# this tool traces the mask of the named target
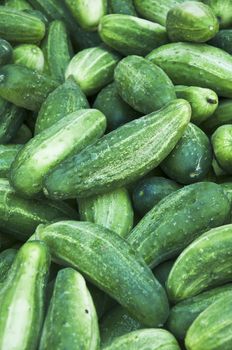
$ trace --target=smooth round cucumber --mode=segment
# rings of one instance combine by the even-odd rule
[[[214,133],[211,138],[212,143],[215,156],[217,161],[222,169],[226,171],[226,173],[231,174],[232,174],[232,125],[223,125],[218,128]]]
[[[0,39],[0,66],[4,65],[10,62],[12,58],[13,50],[10,44],[10,43],[3,39]]]
[[[212,45],[222,49],[230,54],[232,54],[232,29],[226,29],[224,30],[220,30],[216,35],[209,43]]]
[[[219,22],[220,28],[231,28],[232,22],[232,4],[231,0],[203,0],[202,2],[209,6],[213,11],[217,18]]]
[[[13,62],[16,64],[22,65],[35,70],[42,72],[44,68],[44,56],[42,51],[38,46],[31,44],[23,44],[14,48],[13,55]]]

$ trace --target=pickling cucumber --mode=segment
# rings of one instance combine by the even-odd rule
[[[212,133],[219,127],[225,124],[232,124],[232,99],[225,99],[220,101],[218,107],[212,116],[202,124],[201,123],[201,128],[206,132],[211,134]]]
[[[24,11],[22,10],[32,9],[32,8],[29,3],[25,0],[5,0],[4,5],[11,8],[15,8],[13,9]]]
[[[220,28],[231,28],[232,22],[232,4],[231,0],[202,0],[202,2],[209,6],[212,9],[216,16],[219,22]]]
[[[128,1],[122,0],[108,0],[109,7],[109,11],[112,13],[119,14],[123,14],[135,16],[137,15],[134,5],[133,0],[126,0]]]
[[[36,70],[40,72],[42,72],[44,68],[44,56],[42,51],[38,46],[31,44],[23,44],[14,48],[13,53],[13,63],[25,66],[31,69]]]
[[[221,126],[214,132],[214,133],[211,138],[213,149],[216,159],[219,165],[226,173],[231,174],[232,174],[232,145],[231,147],[232,139],[232,125],[228,124],[225,125]]]

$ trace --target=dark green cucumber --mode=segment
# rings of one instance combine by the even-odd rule
[[[121,236],[125,238],[133,227],[133,219],[134,215],[130,198],[128,193],[125,188],[121,188],[113,191],[108,192],[104,194],[92,197],[79,199],[78,202],[80,217],[81,220],[95,223],[103,226],[115,232]]]
[[[7,249],[13,247],[17,242],[15,238],[11,237],[7,234],[0,233],[0,252],[1,252]]]
[[[43,21],[32,15],[28,14],[23,11],[21,11],[4,6],[0,6],[0,37],[6,40],[14,42],[31,43],[35,43],[39,41],[44,38],[45,32],[45,26]]]
[[[125,102],[127,102],[131,107],[140,112],[146,114],[154,112],[167,104],[172,100],[176,99],[176,96],[173,84],[169,78],[162,69],[143,58],[138,56],[129,56],[120,61],[120,62],[116,68],[114,76],[116,85],[118,92]]]
[[[8,177],[10,168],[12,163],[14,160],[17,154],[22,147],[22,145],[17,144],[13,145],[11,144],[9,145],[0,145],[0,176],[1,178]]]
[[[92,95],[99,91],[102,88],[113,80],[114,70],[120,58],[119,56],[103,46],[99,46],[82,50],[73,57],[68,66],[65,74],[66,78],[72,75],[76,81],[80,86],[83,92],[87,95]]]
[[[168,302],[164,290],[155,278],[140,256],[136,254],[127,242],[114,232],[95,224],[86,222],[68,221],[62,221],[49,225],[40,225],[36,231],[35,235],[35,239],[39,238],[47,244],[54,260],[66,265],[76,268],[84,274],[86,278],[119,302],[134,317],[148,326],[153,326],[162,324],[166,320],[168,313]]]
[[[181,186],[173,181],[169,179],[162,177],[150,177],[140,180],[135,186],[133,190],[133,205],[136,211],[142,216],[143,216],[157,204],[158,202],[171,193],[179,189]]]
[[[13,55],[13,63],[16,64],[22,65],[34,70],[41,72],[44,70],[44,56],[42,50],[37,46],[33,44],[23,44],[14,48]]]
[[[169,275],[167,283],[167,289],[171,300],[178,302],[201,293],[203,291],[216,286],[225,284],[227,282],[232,281],[231,254],[232,230],[232,224],[218,227],[206,232],[188,246],[177,259]]]
[[[145,56],[155,48],[165,44],[168,42],[168,39],[165,27],[164,27],[159,24],[155,23],[133,16],[121,14],[112,14],[105,16],[103,16],[100,22],[98,30],[101,38],[103,42],[117,51],[124,55],[136,55]]]
[[[32,133],[28,126],[26,124],[22,124],[20,128],[18,130],[15,136],[11,141],[12,144],[24,144],[28,142],[32,137]]]
[[[210,44],[219,48],[229,53],[230,54],[232,54],[232,29],[227,29],[223,30],[220,30],[212,40],[210,40]]]
[[[50,94],[49,95],[42,105],[37,117],[36,121],[35,130],[35,135],[46,129],[50,127],[57,122],[67,115],[78,110],[82,109],[89,108],[89,104],[85,96],[78,85],[71,76],[61,85]]]
[[[14,64],[16,65],[8,65],[1,67],[0,72],[0,96],[10,102],[11,102],[17,106],[34,111],[38,111],[44,101],[49,94],[58,86],[58,82],[54,80],[47,76],[23,66]]]
[[[115,188],[122,187],[142,177],[159,164],[171,151],[182,135],[189,121],[191,113],[189,103],[183,100],[175,100],[167,106],[159,111],[138,119],[126,124],[103,137],[93,145],[89,146],[78,155],[72,157],[53,170],[46,178],[44,184],[44,192],[49,196],[53,198],[70,198],[77,197],[81,198],[106,192]],[[65,181],[68,177],[69,181]]]
[[[232,124],[232,99],[226,99],[220,101],[218,107],[212,116],[202,124],[201,123],[201,128],[208,133],[212,133],[219,127],[226,124]]]
[[[155,276],[160,283],[165,289],[166,287],[166,282],[168,278],[168,276],[173,266],[174,262],[174,260],[169,260],[160,264],[153,269],[153,272]]]
[[[55,283],[53,294],[43,328],[39,349],[44,350],[56,349],[63,350],[67,349],[72,350],[82,349],[83,350],[95,350],[99,349],[99,334],[97,316],[95,308],[90,294],[87,288],[84,278],[76,271],[70,268],[59,270]]]
[[[231,174],[232,174],[232,145],[231,147],[232,139],[232,125],[228,124],[219,127],[213,134],[211,138],[213,149],[216,159],[219,165],[226,173]]]
[[[212,149],[210,141],[206,134],[198,127],[190,122],[182,137],[175,147],[165,160],[161,164],[161,168],[166,175],[172,179],[182,184],[189,184],[203,180],[210,170],[213,158]]]
[[[174,83],[174,84],[199,86],[203,88],[209,88],[216,92],[219,96],[226,97],[232,97],[232,56],[220,49],[206,44],[182,43],[171,43],[154,50],[147,56],[150,61],[163,69]]]
[[[211,290],[202,293],[194,297],[185,300],[179,303],[172,308],[167,322],[166,326],[174,336],[178,339],[184,340],[184,339],[189,328],[196,318],[205,310],[211,305],[221,298],[224,299],[228,295],[232,296],[232,284],[227,284],[227,285],[211,289]]]
[[[23,11],[28,9],[32,9],[31,5],[25,0],[5,0],[4,5],[6,6],[14,9]]]
[[[231,28],[232,22],[232,4],[231,0],[203,0],[202,2],[209,6],[213,11],[217,18],[219,22],[220,28]]]
[[[19,240],[25,241],[31,236],[39,224],[52,222],[64,218],[76,218],[77,216],[76,211],[66,204],[67,203],[49,201],[41,199],[30,200],[19,197],[10,186],[6,179],[0,179],[0,228],[1,232],[9,234]]]
[[[108,1],[109,7],[110,13],[121,14],[136,16],[137,14],[134,5],[133,0],[126,0],[128,1],[122,0],[110,0]]]
[[[175,257],[182,252],[183,249],[198,236],[209,229],[215,227],[228,223],[230,219],[231,206],[229,200],[220,185],[209,182],[202,182],[187,186],[176,191],[163,199],[150,211],[145,216],[131,232],[128,237],[127,240],[132,246],[144,259],[146,263],[153,267],[168,259]]]
[[[6,279],[11,267],[17,253],[17,249],[11,248],[12,249],[7,249],[1,252],[0,255],[0,283],[5,281],[5,279]]]
[[[10,44],[6,40],[2,39],[0,39],[0,66],[4,65],[10,62],[12,58],[13,50]]]
[[[189,86],[175,86],[175,91],[178,98],[182,98],[187,100],[191,104],[192,112],[191,121],[197,125],[201,124],[201,123],[210,118],[215,111],[218,106],[218,99],[217,95],[214,91],[209,89],[192,86],[188,87]]]

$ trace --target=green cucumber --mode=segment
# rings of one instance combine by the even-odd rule
[[[17,253],[17,250],[13,248],[9,249],[7,249],[1,252],[0,255],[0,283],[4,282],[5,280],[6,279],[11,267]]]
[[[227,175],[227,174],[223,168],[222,170],[222,168],[219,164],[215,157],[214,156],[212,163],[212,169],[214,173],[217,178],[222,177],[228,176]]]
[[[54,198],[72,198],[76,197],[81,198],[106,192],[115,188],[122,187],[142,177],[159,164],[171,151],[182,135],[189,121],[191,113],[189,103],[183,100],[174,100],[167,106],[159,111],[138,119],[126,124],[106,135],[94,144],[89,146],[79,154],[70,158],[52,171],[46,178],[44,184],[44,191],[47,196]],[[69,181],[65,181],[68,177]]]
[[[210,44],[211,45],[215,46],[229,53],[230,54],[232,54],[232,29],[226,29],[224,30],[220,30],[213,39],[209,42]]]
[[[150,211],[145,216],[131,232],[128,237],[127,240],[131,245],[144,259],[146,263],[153,267],[168,259],[175,257],[182,252],[183,249],[198,236],[209,229],[215,227],[228,223],[230,219],[231,206],[229,200],[220,185],[209,182],[200,182],[185,187],[176,191],[163,199]]]
[[[126,0],[128,1],[122,0],[108,0],[110,12],[113,13],[118,14],[122,14],[136,16],[137,14],[134,5],[133,0]]]
[[[202,2],[209,6],[213,11],[217,18],[219,22],[220,28],[231,28],[232,22],[232,4],[231,0],[202,0]]]
[[[9,234],[19,240],[24,241],[28,239],[33,233],[39,224],[52,222],[64,218],[73,219],[77,217],[76,211],[65,203],[61,202],[56,202],[40,199],[30,200],[19,197],[14,191],[7,180],[8,179],[0,179],[0,228],[1,232]]]
[[[10,181],[12,185],[21,195],[31,197],[39,193],[42,189],[42,183],[46,174],[68,157],[79,152],[87,146],[97,140],[104,133],[106,126],[106,118],[100,111],[92,109],[86,109],[74,112],[66,116],[49,128],[38,134],[26,144],[16,157],[11,167],[10,174]]]
[[[22,124],[20,128],[18,130],[14,138],[12,140],[11,138],[11,143],[16,144],[24,144],[28,142],[32,137],[32,133],[28,126],[26,124]]]
[[[83,92],[87,95],[93,95],[106,85],[112,81],[113,79],[114,70],[119,60],[119,56],[103,46],[99,46],[82,50],[73,57],[68,66],[65,74],[66,78],[72,75],[76,81],[80,86]]]
[[[227,125],[220,126],[214,133],[211,138],[213,149],[216,159],[219,165],[226,173],[231,174],[232,174],[232,149],[231,145],[232,139],[232,125],[228,124],[229,125],[225,124]]]
[[[89,104],[85,96],[78,85],[71,76],[61,85],[51,93],[49,94],[47,98],[42,105],[37,117],[35,127],[35,135],[48,128],[52,126],[67,115],[81,109],[89,108]]]
[[[146,350],[150,349],[155,350],[181,350],[176,340],[172,334],[167,331],[163,329],[141,329],[122,336],[114,340],[110,345],[103,347],[103,350]]]
[[[39,350],[48,350],[53,349],[66,350],[64,349],[75,350],[79,349],[86,350],[99,350],[99,334],[96,310],[95,309],[91,296],[86,286],[84,278],[76,271],[70,268],[59,270],[55,283],[53,294],[44,324],[40,342]]]
[[[44,56],[42,51],[38,46],[31,44],[23,44],[14,48],[13,55],[13,63],[25,66],[31,69],[36,70],[40,72],[42,72],[44,68]]]
[[[133,227],[133,219],[134,215],[130,198],[128,193],[125,188],[121,188],[110,192],[100,195],[92,197],[79,199],[78,202],[80,217],[81,221],[87,221],[92,222],[105,227],[115,232],[121,236],[125,238]]]
[[[140,180],[135,186],[133,190],[133,205],[136,211],[142,216],[143,216],[157,204],[158,202],[171,193],[179,189],[181,186],[173,181],[169,179],[162,177],[150,177]]]
[[[165,160],[161,164],[161,168],[166,175],[172,179],[182,184],[189,184],[203,180],[206,176],[210,170],[213,158],[212,149],[210,141],[206,134],[198,127],[190,122],[182,137],[175,147]]]
[[[166,282],[168,278],[168,276],[173,266],[174,262],[174,260],[169,260],[160,264],[153,269],[153,272],[155,276],[160,283],[165,289],[166,287]]]
[[[219,24],[217,19],[210,7],[200,2],[194,1],[187,1],[177,5],[170,9],[167,15],[166,26],[169,38],[173,41],[178,41],[196,42],[198,43],[205,42],[213,38],[219,30]]]
[[[104,314],[108,311],[114,306],[116,302],[108,296],[108,295],[98,288],[91,283],[87,283],[87,286],[90,293],[92,297],[96,310],[99,321],[100,320]]]
[[[171,310],[166,326],[170,331],[177,339],[184,340],[184,339],[189,328],[196,318],[205,310],[211,305],[221,298],[225,298],[228,295],[232,296],[232,284],[228,284],[223,286],[211,289],[211,290],[202,293],[194,297],[185,300],[175,305]]]
[[[31,5],[25,0],[5,0],[4,6],[5,5],[7,7],[14,8],[14,9],[23,11],[28,9],[32,9]]]
[[[4,6],[0,6],[0,37],[3,39],[14,42],[31,43],[35,43],[39,41],[44,38],[45,32],[45,26],[43,21],[32,15],[28,14],[23,11],[21,11]]]
[[[232,280],[231,257],[231,252],[230,245],[232,241],[232,224],[218,227],[206,232],[188,246],[177,259],[169,275],[167,283],[167,289],[171,300],[177,302],[196,295],[207,289],[220,285],[222,285]]]
[[[168,315],[168,304],[165,292],[141,257],[137,255],[127,242],[117,234],[101,226],[92,223],[72,221],[62,221],[49,225],[40,225],[36,231],[34,237],[43,240],[48,246],[54,260],[66,265],[76,268],[84,274],[86,278],[119,302],[134,317],[148,326],[156,326],[164,323]]]
[[[176,96],[173,84],[169,78],[162,69],[143,58],[138,56],[129,56],[121,60],[115,70],[115,81],[118,92],[125,102],[129,104],[133,108],[138,111],[145,114],[151,113],[168,104],[172,100],[176,99]]]
[[[225,178],[227,179],[223,180],[222,181],[220,184],[223,188],[229,199],[232,205],[232,179],[230,178]]]
[[[101,38],[103,42],[117,51],[124,55],[136,55],[145,56],[155,48],[165,44],[168,42],[168,39],[165,27],[155,23],[133,16],[121,14],[111,14],[103,17],[101,19],[98,30]]]
[[[11,144],[9,145],[0,145],[0,176],[1,178],[6,177],[8,177],[11,165],[13,162],[20,149],[22,148],[22,145],[17,144],[13,145]]]
[[[174,84],[199,86],[203,88],[209,88],[216,92],[219,96],[226,97],[232,97],[232,56],[220,49],[206,44],[182,43],[171,43],[154,50],[147,56],[148,60],[157,65],[164,70],[173,82]]]
[[[216,93],[212,90],[204,88],[192,86],[175,86],[175,90],[177,98],[182,98],[187,100],[191,104],[192,112],[191,121],[197,125],[201,124],[203,122],[208,119],[214,113],[218,106],[218,97]]]
[[[1,252],[7,249],[13,247],[17,242],[15,238],[11,237],[7,234],[0,233],[0,252]]]
[[[220,101],[218,107],[212,116],[202,124],[201,123],[201,128],[206,132],[211,134],[212,133],[219,127],[226,124],[232,124],[232,99],[225,99]]]
[[[11,47],[10,43],[9,43],[5,40],[4,39],[0,39],[0,66],[4,65],[8,63],[10,63],[11,59],[12,59],[13,51],[12,47]]]
[[[7,65],[0,68],[0,96],[10,102],[11,102],[17,106],[34,111],[38,111],[44,101],[49,94],[58,86],[58,82],[34,70],[32,70],[24,66],[13,64],[15,65]]]

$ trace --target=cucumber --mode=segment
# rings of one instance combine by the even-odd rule
[[[223,286],[211,289],[211,290],[202,293],[196,296],[183,301],[175,305],[171,310],[166,326],[170,331],[177,339],[184,340],[184,339],[189,328],[196,318],[205,310],[211,305],[221,298],[224,299],[228,295],[232,296],[232,284],[228,284]]]
[[[133,16],[121,14],[111,14],[103,17],[101,19],[98,30],[102,41],[110,47],[114,49],[124,55],[138,55],[142,56],[146,55],[150,52],[155,48],[165,44],[168,42],[168,39],[165,27],[155,23]]]
[[[225,124],[232,124],[232,99],[223,99],[225,100],[220,100],[218,107],[212,116],[202,124],[201,123],[201,128],[206,132],[211,134],[212,133],[219,127]]]
[[[229,53],[230,54],[232,54],[232,29],[226,29],[224,30],[220,30],[212,40],[210,40],[209,44],[213,46],[217,47]]]
[[[223,188],[231,203],[232,205],[232,182],[230,177],[229,179],[227,179],[223,180],[220,184]]]
[[[42,105],[37,117],[35,127],[35,135],[47,129],[63,118],[67,115],[81,109],[89,108],[89,104],[85,96],[78,85],[71,76],[61,85],[50,94],[49,94],[47,98]]]
[[[15,136],[11,141],[12,144],[24,144],[28,142],[32,137],[32,133],[28,126],[26,124],[22,124],[20,128],[18,130]]]
[[[37,349],[37,345],[44,316],[45,290],[50,262],[50,255],[46,245],[42,242],[35,241],[24,244],[17,254],[6,280],[1,286],[0,299],[0,348],[10,350],[32,350]],[[12,330],[14,330],[14,337],[12,337]]]
[[[222,177],[228,176],[227,175],[227,174],[221,167],[216,159],[217,158],[213,158],[212,164],[212,168],[214,173],[217,178]]]
[[[115,232],[121,236],[125,238],[133,227],[133,219],[134,215],[130,198],[128,193],[125,188],[121,188],[110,192],[100,195],[92,197],[79,199],[78,202],[80,217],[81,220],[95,223],[103,226]]]
[[[43,21],[32,15],[28,14],[23,11],[21,11],[4,6],[0,6],[0,37],[3,39],[14,42],[29,43],[35,43],[39,41],[44,38],[45,32],[45,26]]]
[[[0,145],[0,176],[1,178],[8,177],[11,165],[20,149],[21,149],[22,145],[17,144],[13,145],[11,144],[9,145]]]
[[[215,156],[217,161],[219,165],[226,173],[231,174],[232,174],[232,150],[231,146],[232,136],[232,125],[223,125],[218,128],[214,133],[211,138],[211,140]]]
[[[163,329],[141,329],[122,336],[116,339],[109,345],[103,348],[103,350],[145,350],[149,349],[156,350],[181,350],[176,340],[172,334],[167,331]]]
[[[220,28],[231,28],[232,22],[232,5],[231,0],[203,0],[202,2],[209,6],[212,9],[216,16],[219,22]]]
[[[23,44],[14,48],[13,55],[13,63],[25,66],[31,69],[36,70],[40,72],[42,72],[44,68],[44,56],[42,50],[37,46],[33,44]]]
[[[205,42],[211,39],[216,35],[219,30],[219,24],[217,19],[214,13],[210,7],[200,2],[194,1],[187,1],[177,5],[170,9],[167,15],[166,26],[169,37],[171,41],[183,41],[200,43]]]
[[[119,95],[117,91],[115,83],[111,83],[101,90],[97,96],[94,102],[93,107],[99,110],[106,116],[107,120],[107,131],[111,131],[128,122],[140,116],[140,113],[134,110],[126,103],[122,99]]]
[[[23,11],[28,14],[36,17],[44,23],[46,29],[47,31],[48,23],[49,23],[48,19],[45,15],[45,14],[40,11],[32,9],[28,9]]]
[[[66,79],[72,75],[76,81],[80,86],[83,92],[87,95],[93,95],[106,85],[112,81],[113,79],[114,70],[120,58],[116,53],[114,53],[105,47],[100,46],[82,50],[73,57],[68,66],[65,75]]]
[[[176,99],[176,96],[173,84],[169,78],[162,69],[143,58],[138,56],[129,56],[120,61],[120,62],[116,68],[114,76],[116,85],[118,92],[125,102],[129,104],[133,108],[139,112],[147,114],[155,111],[168,104],[172,100]]]
[[[6,279],[11,267],[17,253],[17,250],[13,248],[9,249],[7,249],[1,252],[0,255],[0,283],[4,282],[5,280]]]
[[[131,245],[144,259],[146,263],[153,267],[168,259],[175,257],[182,252],[183,249],[198,236],[209,229],[215,227],[228,223],[230,218],[231,205],[221,186],[210,182],[200,182],[185,187],[176,191],[163,199],[150,211],[145,216],[131,232],[128,237],[127,240]]]
[[[94,303],[94,307],[95,306],[98,318],[100,320],[106,312],[110,310],[115,304],[116,302],[108,296],[108,295],[98,288],[91,283],[87,283],[87,287],[90,293]]]
[[[28,9],[32,9],[31,5],[25,0],[5,0],[4,5],[7,7],[13,8],[14,9],[23,11]]]
[[[68,221],[62,221],[49,225],[40,225],[36,231],[34,236],[44,241],[48,246],[54,260],[66,265],[76,268],[86,276],[86,278],[119,302],[131,315],[147,326],[153,326],[163,324],[167,318],[168,314],[168,304],[165,292],[153,275],[140,256],[136,254],[126,241],[114,232],[95,224],[86,222]]]
[[[162,199],[171,193],[179,189],[181,186],[173,181],[169,179],[162,177],[158,177],[150,177],[140,180],[135,186],[133,190],[133,205],[135,209],[140,216],[143,216],[150,210]]]
[[[56,349],[63,350],[67,349],[72,350],[80,349],[87,350],[95,350],[99,349],[99,334],[96,310],[95,309],[91,296],[86,286],[84,278],[76,271],[70,268],[59,270],[55,283],[54,290],[43,328],[40,343],[39,350]]]
[[[128,1],[122,0],[108,0],[109,8],[111,13],[120,14],[130,15],[135,16],[137,15],[133,1],[134,0],[126,0]]]
[[[42,183],[46,174],[68,157],[79,152],[87,146],[97,140],[104,133],[106,126],[106,118],[101,112],[93,109],[86,109],[77,111],[70,114],[65,117],[46,130],[38,134],[26,144],[16,157],[11,167],[10,174],[10,181],[12,185],[21,195],[31,197],[39,193],[42,189]]]
[[[7,249],[12,247],[17,243],[16,239],[13,238],[6,234],[0,233],[0,252],[1,252]]]
[[[103,137],[93,145],[89,146],[78,155],[72,157],[53,170],[46,178],[44,182],[44,191],[47,196],[54,198],[72,198],[76,197],[81,198],[106,192],[115,188],[122,187],[142,177],[159,164],[171,151],[182,135],[189,121],[191,112],[188,102],[181,100],[175,100],[167,106],[159,111],[126,124]],[[68,177],[69,181],[65,181]]]
[[[0,179],[0,228],[1,232],[8,234],[19,240],[24,241],[28,239],[33,233],[39,224],[53,222],[53,221],[65,218],[76,218],[77,215],[74,209],[73,209],[65,203],[61,202],[55,202],[42,199],[29,200],[19,197],[10,186],[7,179]]]
[[[58,82],[36,71],[20,65],[12,64],[0,68],[0,96],[10,102],[11,102],[17,106],[34,111],[38,111],[44,101],[49,94],[58,86]]]
[[[186,348],[189,350],[230,350],[232,345],[231,331],[232,303],[231,299],[232,293],[230,293],[227,297],[221,298],[210,306],[198,316],[191,326],[188,332],[185,340]]]
[[[220,285],[222,285],[232,280],[231,257],[230,243],[232,239],[232,224],[212,229],[201,236],[186,248],[177,259],[169,275],[167,283],[167,288],[169,293],[170,299],[176,302],[183,300],[196,295],[207,289]]]
[[[5,65],[5,64],[10,63],[11,59],[12,59],[13,51],[12,47],[11,47],[10,43],[9,43],[5,40],[0,38],[0,66]]]
[[[182,184],[189,184],[203,180],[206,176],[210,170],[213,158],[211,144],[209,139],[206,135],[200,128],[193,124],[189,123],[182,137],[175,147],[165,160],[161,164],[161,168],[166,175],[172,179]]]
[[[154,50],[147,56],[148,60],[162,68],[170,78],[174,84],[199,86],[203,88],[208,88],[214,90],[220,97],[232,97],[232,56],[218,48],[205,44],[183,43],[171,43]]]
[[[198,125],[209,119],[210,116],[214,113],[218,106],[218,97],[216,93],[212,90],[204,88],[192,86],[175,86],[175,90],[177,98],[182,98],[187,100],[190,104],[192,109],[192,113],[191,120],[194,124]]]
[[[152,270],[155,276],[160,283],[165,289],[166,287],[166,282],[168,278],[168,276],[173,266],[174,262],[174,260],[169,260],[160,264]]]

